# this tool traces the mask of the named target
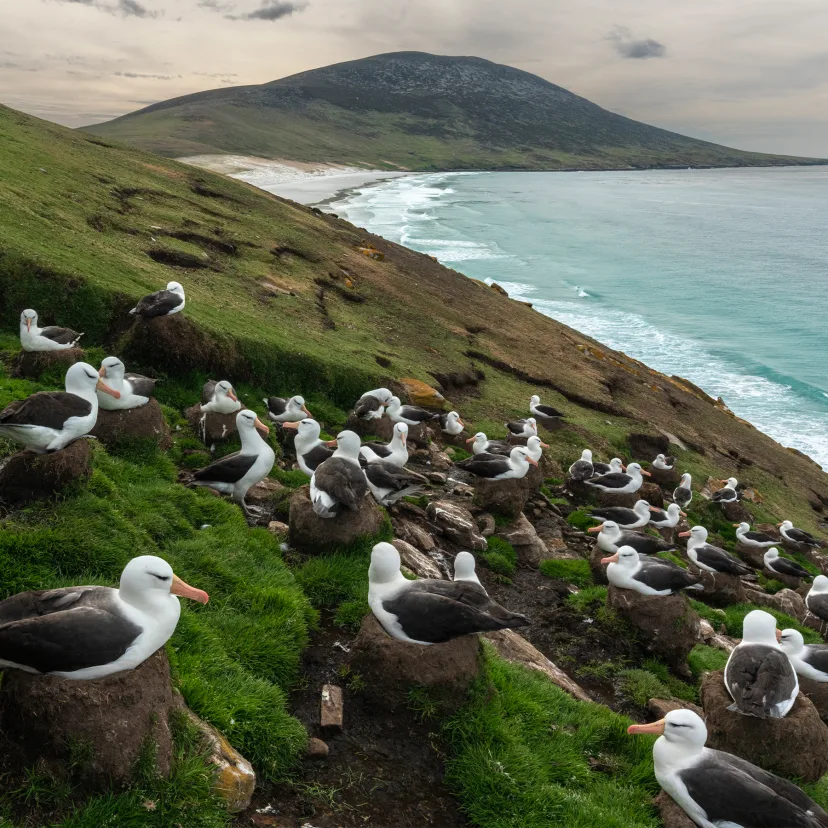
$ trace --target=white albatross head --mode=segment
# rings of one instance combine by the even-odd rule
[[[540,399],[539,395],[532,395],[530,399],[530,406],[538,406],[540,403]]]
[[[736,489],[739,481],[735,478],[731,477],[726,481],[725,488]]]
[[[651,476],[649,472],[645,470],[643,470],[640,464],[635,462],[627,465],[626,472],[632,477]]]
[[[183,286],[179,283],[175,281],[171,281],[166,285],[166,290],[178,294],[176,295],[184,296],[184,291]]]
[[[390,583],[404,577],[401,572],[401,561],[399,553],[393,545],[387,542],[381,542],[373,546],[368,574],[369,580],[369,585]]]
[[[828,593],[828,576],[822,575],[817,575],[814,579],[809,593],[820,594]]]
[[[778,528],[787,531],[791,530],[793,527],[793,523],[789,520],[785,520],[778,524]]]
[[[483,451],[488,442],[488,436],[482,431],[476,433],[471,437],[466,440],[466,444],[473,443],[473,453],[478,453]]]
[[[409,427],[406,423],[402,422],[394,424],[392,439],[398,439],[404,447],[407,442],[407,438]]]
[[[454,573],[454,580],[467,580],[477,582],[476,569],[476,564],[474,556],[469,551],[462,551],[456,554],[453,567]]]
[[[583,461],[589,462],[591,463],[593,459],[593,454],[591,450],[587,448],[583,450],[580,459]]]
[[[804,649],[805,645],[804,639],[802,635],[799,631],[788,628],[777,633],[778,643],[782,650],[789,656],[798,654]]]
[[[634,504],[633,510],[639,518],[649,517],[649,514],[651,510],[651,507],[648,501],[641,499]]]
[[[531,457],[527,448],[523,446],[517,446],[510,451],[510,462],[514,469],[521,470],[528,470],[528,466],[531,465],[537,466],[538,462]]]
[[[685,537],[689,538],[688,543],[688,547],[693,546],[698,546],[706,543],[708,536],[708,530],[700,524],[692,527],[689,531],[679,533],[678,537]]]
[[[334,456],[358,462],[358,459],[361,446],[361,442],[360,438],[355,432],[348,430],[344,430],[336,435],[336,443],[337,447]]]
[[[20,324],[21,334],[24,328],[27,333],[38,328],[38,315],[36,311],[32,309],[26,309],[21,313]]]
[[[293,430],[297,430],[297,439],[310,442],[319,439],[321,428],[320,424],[315,420],[311,418],[305,418],[296,422],[287,422],[282,424],[284,429]]]
[[[229,381],[223,380],[216,383],[213,394],[214,398],[221,398],[226,397],[235,402],[238,402],[238,398],[232,385]]]
[[[286,409],[294,410],[298,410],[305,414],[306,417],[313,417],[306,406],[305,399],[300,395],[296,395],[287,400]]]
[[[159,596],[164,597],[171,595],[189,598],[203,604],[209,601],[208,593],[187,584],[175,575],[171,566],[159,556],[145,555],[134,558],[127,564],[122,573],[119,586],[119,597],[127,603],[138,607],[151,605],[157,601]]]
[[[663,719],[649,724],[633,724],[628,727],[627,732],[631,735],[657,735],[676,747],[681,747],[686,753],[697,753],[704,747],[708,735],[706,726],[703,720],[694,711],[683,709],[668,712]]]
[[[777,643],[776,630],[776,618],[763,610],[753,610],[744,617],[742,643],[756,643],[776,647]]]
[[[681,479],[680,483],[680,487],[690,489],[692,482],[692,478],[690,473],[683,473]]]
[[[111,388],[101,379],[97,370],[86,362],[78,362],[68,368],[65,378],[65,389],[67,393],[71,393],[86,399],[96,398],[96,389],[117,399],[120,399],[121,393]]]
[[[236,424],[240,435],[249,434],[258,431],[263,435],[267,435],[270,430],[268,426],[261,421],[255,412],[250,409],[242,409],[236,416]]]
[[[621,535],[621,529],[617,522],[610,520],[608,520],[599,525],[590,527],[586,531],[591,534],[601,533],[606,535],[607,539],[611,542]]]
[[[104,359],[98,372],[100,377],[108,379],[114,382],[119,382],[123,380],[125,375],[125,367],[122,361],[118,357],[111,356]]]
[[[616,564],[625,570],[635,571],[640,565],[640,560],[638,552],[630,546],[621,546],[615,554],[601,560],[602,565]]]

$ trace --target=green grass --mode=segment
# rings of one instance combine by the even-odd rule
[[[717,631],[723,623],[727,635],[741,640],[743,622],[744,618],[750,611],[758,609],[768,612],[777,619],[777,625],[780,629],[787,628],[793,628],[801,632],[806,643],[823,643],[822,637],[815,631],[803,625],[792,617],[773,608],[744,603],[731,605],[723,609],[712,608],[700,601],[690,598],[690,606],[702,617],[709,621]]]
[[[551,559],[543,561],[540,565],[540,571],[548,577],[565,581],[581,588],[585,588],[593,584],[593,576],[587,561],[580,559]]]
[[[585,509],[579,509],[571,512],[566,518],[569,525],[582,531],[585,531],[590,528],[598,525],[598,521],[591,517]]]
[[[478,553],[478,559],[483,561],[486,566],[497,574],[507,577],[514,575],[517,563],[517,556],[513,546],[507,541],[496,536],[487,538],[487,550]]]
[[[697,680],[706,672],[714,671],[724,669],[728,658],[728,653],[720,649],[702,644],[697,644],[690,653],[687,660],[691,671]]]
[[[583,614],[593,613],[600,608],[605,606],[608,592],[607,587],[596,585],[597,586],[588,587],[576,593],[569,595],[567,599],[568,603],[579,612]]]

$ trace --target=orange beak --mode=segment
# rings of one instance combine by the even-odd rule
[[[733,523],[732,526],[737,528],[741,525],[738,523]]]
[[[601,525],[589,527],[587,530],[588,533],[598,533],[602,530],[603,526],[602,523]]]
[[[472,443],[475,441],[475,437],[470,437],[465,441],[467,444]]]
[[[105,378],[107,374],[106,373],[106,368],[102,365],[98,373],[100,378]]]
[[[685,512],[681,511],[680,512],[680,516],[683,517],[687,517],[687,514]]]
[[[461,427],[465,428],[465,425],[462,420],[458,418],[457,420],[457,424],[461,425]]]
[[[651,477],[651,473],[647,471],[642,469],[641,472],[642,475],[649,477]]]
[[[27,332],[30,332],[31,328],[31,319],[27,318],[26,320]]]
[[[231,388],[228,392],[228,396],[231,400],[236,401],[238,401],[237,395],[235,394],[234,389]]]
[[[203,604],[207,604],[209,600],[209,595],[204,591],[191,586],[186,583],[174,574],[172,584],[170,591],[171,594],[191,599]]]
[[[407,444],[407,434],[405,433],[404,432],[401,436],[401,440],[404,446],[408,445]]]
[[[309,410],[303,405],[302,407],[302,411],[306,414],[307,417],[312,417],[312,416]]]
[[[298,430],[299,422],[286,422],[281,425],[285,429]]]
[[[543,448],[548,448],[550,447],[549,444],[548,444],[541,442],[540,445]]]
[[[650,504],[649,508],[651,512],[657,512],[661,511],[661,510],[651,505]]]
[[[678,537],[689,537],[691,536],[691,532],[689,531],[685,531],[687,532],[682,532],[678,534]]]
[[[270,431],[269,427],[265,424],[257,417],[255,423],[255,427],[261,434],[265,435],[269,434]]]
[[[531,465],[538,466],[538,461],[537,461],[532,458],[528,456],[527,455],[527,460]]]
[[[782,523],[779,523],[776,525],[777,527],[778,528],[782,526]]]
[[[96,390],[100,391],[111,396],[116,399],[120,399],[121,393],[111,388],[107,385],[100,379],[99,379],[96,385]]]
[[[335,447],[338,445],[336,439],[328,441],[325,442],[325,446],[329,447]]]
[[[616,553],[609,557],[600,559],[602,565],[611,563],[619,561],[619,557],[618,553]]]
[[[634,724],[628,727],[627,733],[631,735],[641,735],[645,734],[656,735],[663,735],[665,728],[665,720],[664,719],[648,724]]]
[[[622,471],[626,471],[626,466],[622,464],[621,467]]]
[[[778,627],[775,631],[777,641],[781,641],[782,637],[782,632]]]

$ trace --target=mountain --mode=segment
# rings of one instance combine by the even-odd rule
[[[744,152],[659,129],[608,111],[533,74],[475,57],[448,57],[416,52],[398,52],[332,65],[260,85],[211,90],[161,102],[109,122],[84,127],[85,131],[168,156],[226,153],[295,160],[417,170],[446,169],[520,169],[533,170],[810,164],[816,160]]]

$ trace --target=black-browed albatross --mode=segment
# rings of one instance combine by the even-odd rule
[[[420,407],[409,405],[402,405],[400,399],[396,396],[392,396],[386,408],[386,415],[394,422],[402,422],[412,426],[440,419],[440,414]]]
[[[650,504],[645,500],[638,500],[633,508],[619,507],[606,507],[600,508],[596,507],[589,510],[589,516],[602,522],[612,521],[623,529],[631,530],[645,527],[649,522],[651,518]]]
[[[311,477],[318,466],[333,455],[335,441],[324,441],[320,439],[321,426],[317,421],[311,418],[306,418],[296,422],[289,422],[283,423],[283,428],[297,431],[294,443],[294,447],[298,465],[305,474]]]
[[[386,444],[371,442],[363,444],[360,449],[360,456],[369,464],[380,462],[388,462],[394,465],[402,467],[407,464],[409,457],[407,446],[408,425],[402,421],[394,424],[391,441]]]
[[[100,408],[111,411],[133,409],[146,405],[153,394],[157,380],[127,371],[123,363],[118,357],[111,356],[104,359],[99,370],[99,376],[106,381],[107,386],[120,393],[120,397],[116,398],[109,394],[99,390],[97,394]]]
[[[765,566],[771,572],[794,578],[809,580],[812,576],[810,572],[796,562],[787,558],[780,556],[778,549],[772,548],[765,552],[763,558]]]
[[[756,531],[751,531],[749,523],[745,522],[732,524],[736,529],[736,536],[738,541],[745,546],[753,548],[766,548],[777,544],[778,540],[762,532]]]
[[[601,563],[607,566],[607,578],[610,584],[622,589],[629,589],[648,596],[668,596],[685,589],[704,589],[697,577],[671,561],[655,557],[642,556],[630,546],[622,546],[614,555],[602,559]]]
[[[583,481],[588,485],[606,492],[610,492],[618,494],[631,494],[637,492],[643,484],[643,476],[650,476],[650,473],[642,469],[639,463],[629,463],[625,472],[614,472]]]
[[[788,628],[777,633],[780,647],[785,652],[798,675],[822,683],[828,682],[828,644],[805,644],[802,634],[797,630]]]
[[[806,607],[811,613],[822,621],[828,622],[828,578],[824,575],[817,575],[814,579],[810,589],[805,599]]]
[[[687,547],[687,556],[699,569],[710,572],[740,576],[752,574],[751,568],[727,551],[707,543],[708,531],[705,527],[698,525],[693,527],[688,531],[679,533],[680,538],[684,537],[688,538]]]
[[[358,418],[367,420],[374,419],[378,419],[383,416],[384,410],[394,395],[388,388],[378,388],[364,393],[359,399],[354,407],[354,413]]]
[[[360,438],[354,431],[344,430],[337,435],[336,440],[337,447],[332,456],[320,464],[315,470],[310,483],[310,497],[314,511],[319,516],[327,519],[334,518],[344,509],[358,511],[369,491],[367,480],[359,462]]]
[[[525,477],[531,465],[537,466],[538,462],[530,456],[527,448],[523,446],[515,446],[507,457],[485,455],[477,455],[457,463],[457,467],[469,472],[477,476],[493,480],[518,479]]]
[[[202,402],[199,410],[206,413],[227,414],[235,413],[240,410],[242,406],[231,383],[226,380],[217,381],[209,380],[202,388]]]
[[[578,481],[582,481],[593,477],[595,473],[591,449],[584,449],[580,458],[573,463],[569,468],[569,475],[571,479]]]
[[[821,546],[821,541],[807,531],[795,528],[790,520],[786,520],[777,525],[784,540],[801,545],[817,547]]]
[[[284,398],[272,396],[263,400],[267,408],[269,418],[273,421],[279,423],[295,422],[307,417],[312,418],[311,414],[307,408],[303,397],[298,395],[288,398]]]
[[[20,322],[20,341],[22,349],[27,352],[41,352],[61,350],[65,350],[75,347],[83,334],[68,328],[57,326],[48,326],[42,329],[38,325],[38,313],[32,309],[26,309],[21,313]]]
[[[681,479],[679,486],[674,489],[673,494],[673,501],[683,509],[687,507],[692,500],[693,495],[692,488],[692,478],[690,473],[683,473]]]
[[[166,288],[143,297],[129,313],[146,318],[153,318],[177,314],[185,308],[185,296],[183,287],[180,283],[172,281],[167,284]]]
[[[597,545],[602,551],[612,554],[616,552],[623,546],[630,546],[638,553],[646,555],[653,555],[659,552],[667,552],[676,549],[675,544],[653,536],[633,531],[624,531],[613,521],[607,520],[601,525],[588,528],[587,532],[591,534],[597,534]]]

